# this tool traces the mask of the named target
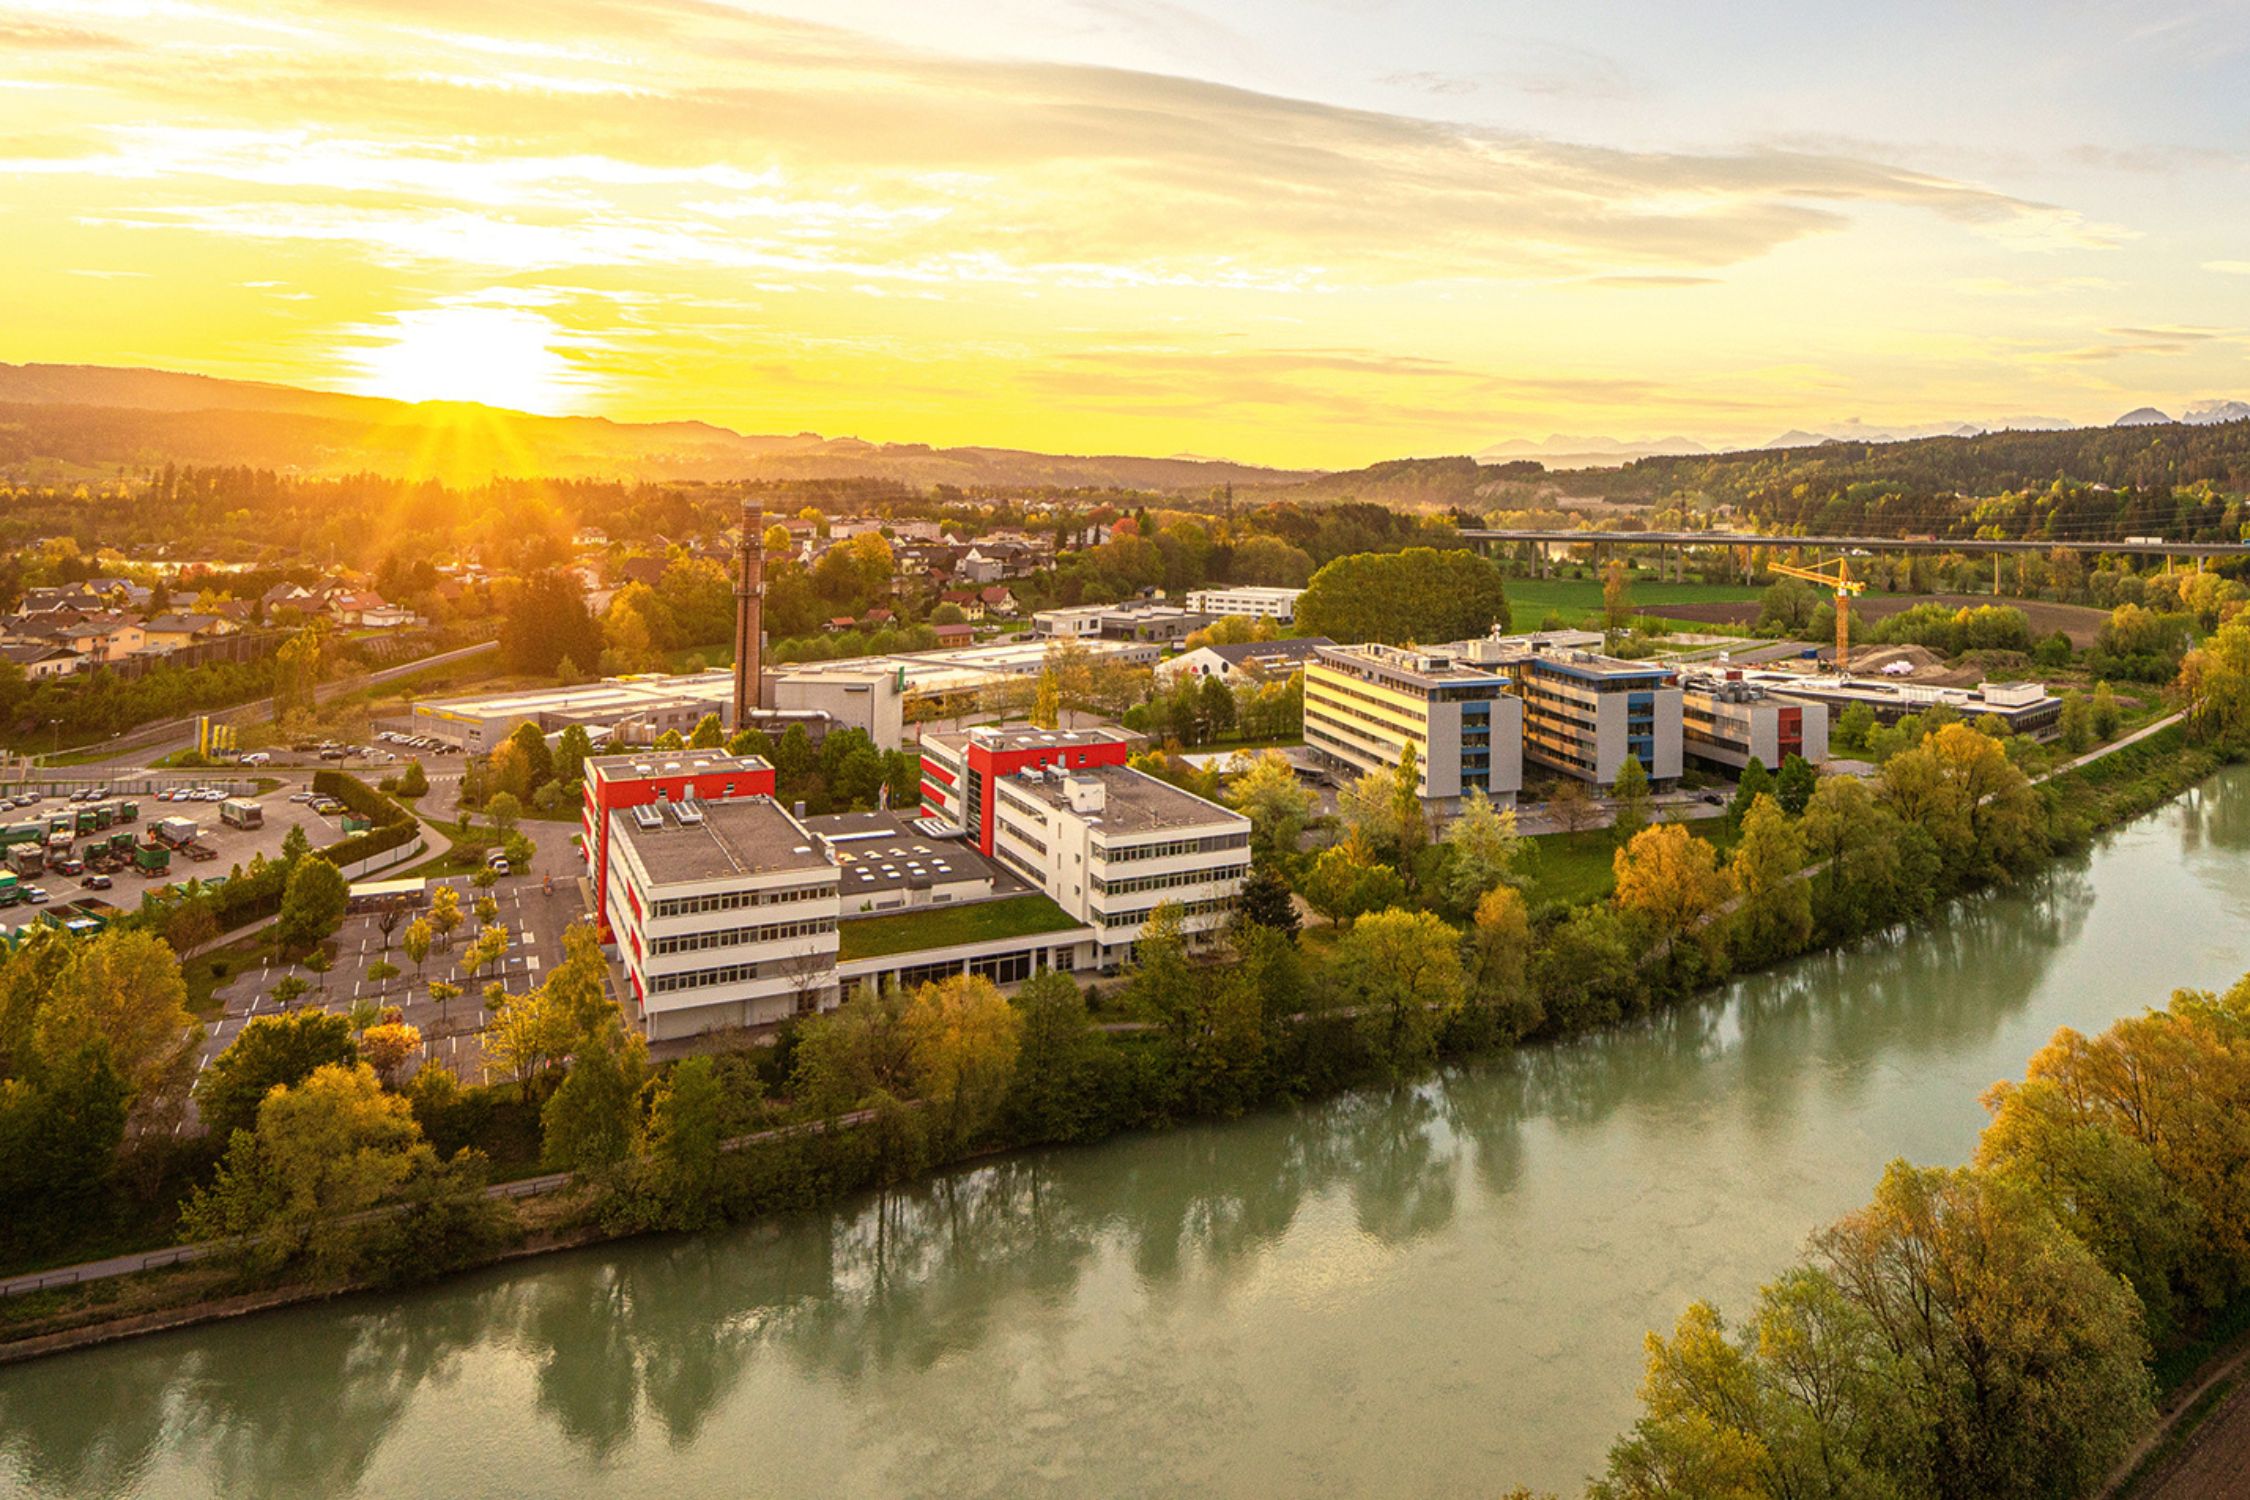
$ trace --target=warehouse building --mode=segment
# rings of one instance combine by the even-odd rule
[[[1855,704],[1867,705],[1880,725],[1890,725],[1909,714],[1921,713],[1942,703],[1970,721],[1992,714],[2011,732],[2047,738],[2058,728],[2063,703],[2040,682],[2003,683],[1983,682],[1973,689],[1855,677],[1807,676],[1778,672],[1745,672],[1744,678],[1777,697],[1824,705],[1837,716]]]

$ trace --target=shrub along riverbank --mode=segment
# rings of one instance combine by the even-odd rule
[[[1040,974],[1011,1000],[972,978],[902,994],[857,995],[839,1011],[784,1028],[776,1042],[656,1067],[603,990],[603,960],[583,927],[538,987],[517,993],[488,987],[484,1054],[506,1082],[471,1089],[431,1062],[405,1078],[391,1029],[261,1018],[207,1072],[245,1100],[219,1161],[198,1177],[181,1216],[190,1233],[227,1243],[242,1286],[389,1284],[488,1260],[525,1232],[516,1209],[482,1191],[497,1158],[577,1173],[572,1192],[539,1208],[541,1232],[568,1235],[700,1227],[823,1202],[984,1153],[1220,1117],[1416,1074],[1436,1060],[1633,1020],[1745,970],[1931,914],[1958,893],[2013,880],[2209,771],[2220,753],[2167,732],[2040,786],[2026,775],[2048,752],[1985,727],[1934,717],[1887,730],[1877,777],[1753,776],[1732,814],[1728,853],[1679,824],[1647,825],[1645,789],[1621,788],[1610,895],[1581,905],[1526,900],[1529,856],[1508,815],[1479,804],[1431,840],[1407,765],[1345,789],[1339,841],[1311,858],[1298,852],[1313,809],[1284,764],[1261,760],[1229,792],[1252,820],[1256,868],[1215,963],[1191,963],[1172,907],[1152,918],[1135,969],[1115,984],[1082,993],[1069,975]],[[0,1314],[18,1332],[100,1315],[64,1296]],[[0,993],[42,999],[39,972],[0,973]],[[1293,890],[1330,922],[1301,936]]]

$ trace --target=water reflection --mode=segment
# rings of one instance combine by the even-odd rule
[[[1451,1070],[1422,1084],[1090,1149],[1023,1154],[820,1213],[699,1237],[650,1240],[473,1277],[394,1301],[359,1300],[167,1336],[0,1372],[0,1485],[54,1495],[452,1493],[498,1477],[503,1492],[744,1486],[751,1462],[773,1492],[1404,1488],[1474,1474],[1566,1487],[1592,1464],[1631,1394],[1631,1338],[1722,1269],[1751,1279],[1937,1116],[1959,1121],[1982,1080],[2011,1071],[2054,1023],[2092,1024],[2163,997],[2122,932],[2217,929],[2210,984],[2250,964],[2240,911],[2250,887],[2250,771],[2241,771],[2025,888],[1961,904],[1939,920],[1755,977],[1632,1028]],[[505,1474],[478,1469],[484,1422],[518,1435]],[[1368,1455],[1389,1444],[1414,1450],[1395,1472]],[[1266,1430],[1299,1421],[1278,1453]]]

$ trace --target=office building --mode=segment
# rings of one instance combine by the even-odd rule
[[[682,751],[631,755],[607,755],[587,758],[583,765],[581,825],[582,845],[594,894],[596,926],[608,924],[609,860],[612,814],[649,806],[720,803],[757,796],[771,797],[775,791],[775,769],[761,757],[728,755],[717,751]]]
[[[759,1025],[833,1006],[837,996],[839,868],[808,831],[769,797],[748,797],[726,802],[668,801],[621,808],[606,815],[605,903],[637,1019],[652,1040],[689,1035],[719,1027]]]
[[[1176,903],[1182,911],[1182,929],[1191,947],[1208,946],[1227,919],[1251,866],[1248,818],[1121,764],[1023,770],[993,782],[994,854],[1001,865],[1044,892],[1072,917],[1093,927],[1098,965],[1106,968],[1128,963],[1150,915],[1162,903]]]
[[[1525,710],[1506,674],[1462,660],[1451,648],[1424,650],[1374,644],[1357,646],[1320,646],[1305,669],[1304,710],[1306,747],[1319,761],[1353,775],[1396,768],[1409,744],[1417,757],[1418,791],[1429,811],[1439,816],[1453,816],[1472,790],[1481,790],[1496,804],[1511,807],[1521,786]]]
[[[2053,735],[2059,724],[2063,703],[2040,682],[1984,683],[1971,689],[1878,679],[1770,672],[1745,672],[1744,678],[1780,698],[1823,705],[1837,716],[1855,704],[1868,706],[1878,723],[1887,726],[1908,715],[1943,705],[1969,721],[1990,715],[2000,719],[2010,732],[2043,737]]]
[[[1777,697],[1759,683],[1745,680],[1739,671],[1721,674],[1693,673],[1681,677],[1683,755],[1689,760],[1730,772],[1743,770],[1753,758],[1771,770],[1793,754],[1817,765],[1828,758],[1829,710],[1824,703]]]
[[[1187,609],[1218,617],[1232,616],[1273,619],[1285,623],[1293,622],[1298,599],[1305,590],[1298,588],[1251,586],[1237,586],[1193,591],[1186,594],[1185,605]]]
[[[991,789],[996,780],[1028,770],[1125,765],[1137,735],[1112,725],[1070,730],[1045,730],[1026,724],[924,734],[920,742],[923,808],[927,815],[962,828],[971,842],[988,857],[994,853],[994,806]]]

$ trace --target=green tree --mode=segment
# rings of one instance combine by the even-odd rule
[[[362,1252],[369,1228],[368,1212],[405,1184],[419,1166],[435,1163],[405,1098],[385,1092],[371,1067],[321,1065],[297,1085],[275,1088],[258,1103],[255,1130],[237,1130],[211,1184],[195,1189],[182,1207],[182,1227],[192,1240],[243,1239],[246,1259],[269,1270],[304,1256],[318,1275],[350,1275]]]
[[[1495,628],[1506,629],[1510,617],[1502,577],[1492,563],[1469,551],[1438,551],[1425,547],[1410,547],[1395,553],[1361,552],[1335,558],[1313,575],[1297,605],[1297,623],[1304,632],[1346,641],[1374,641],[1400,645],[1412,641],[1445,641],[1480,636]]]
[[[486,804],[486,813],[496,831],[504,836],[515,829],[522,816],[522,804],[513,793],[501,792],[492,797]]]
[[[1360,840],[1353,838],[1324,850],[1313,861],[1299,889],[1309,905],[1334,924],[1347,923],[1365,913],[1398,905],[1407,898],[1404,885],[1394,868],[1375,859]]]
[[[1467,993],[1457,932],[1434,914],[1393,909],[1362,916],[1336,945],[1330,970],[1338,1003],[1357,1010],[1359,1029],[1375,1056],[1396,1072],[1408,1071],[1429,1061],[1440,1026],[1463,1006]]]
[[[1232,688],[1218,676],[1211,676],[1203,679],[1199,692],[1201,714],[1208,731],[1209,740],[1224,740],[1232,736],[1236,729],[1236,704]]]
[[[1079,989],[1068,975],[1042,969],[1020,988],[1013,1002],[1021,1017],[1017,1057],[1002,1115],[1009,1136],[1022,1142],[1070,1141],[1085,1133],[1093,1123],[1094,1102],[1090,1099],[1094,1058],[1100,1044]]]
[[[625,1159],[633,1145],[636,1124],[634,1106],[647,1074],[647,1047],[640,1033],[626,1030],[613,1008],[605,1024],[577,1034],[569,1043],[569,1071],[541,1110],[543,1163],[551,1169],[583,1171],[602,1169]],[[552,1021],[558,1032],[570,1023],[567,1014]],[[551,994],[544,1001],[551,1009],[563,1008]]]
[[[583,777],[585,762],[594,755],[594,749],[589,734],[582,725],[574,723],[565,727],[558,738],[553,754],[553,769],[556,780],[567,786],[578,783]]]
[[[2114,693],[2105,679],[2096,683],[2090,702],[2093,730],[2096,738],[2105,742],[2116,735],[2121,725],[2122,714]]]
[[[527,784],[520,788],[511,788],[520,798],[527,797],[554,778],[553,756],[544,734],[534,722],[526,721],[517,725],[504,742],[522,755],[527,775]]]
[[[1801,816],[1811,800],[1819,782],[1819,772],[1813,764],[1800,755],[1791,754],[1784,759],[1774,782],[1774,795],[1784,812],[1793,817]]]
[[[2183,658],[2175,687],[2185,710],[2190,738],[2214,746],[2230,755],[2250,754],[2250,614],[2242,614],[2213,633]]]
[[[297,861],[287,878],[276,923],[276,941],[283,951],[303,952],[324,940],[339,928],[348,906],[348,889],[343,877],[335,866],[319,855],[310,855]]]
[[[1254,863],[1237,899],[1235,913],[1238,921],[1274,930],[1294,941],[1301,925],[1290,886],[1268,862]]]
[[[1715,847],[1676,823],[1646,828],[1614,854],[1615,889],[1613,901],[1619,913],[1640,926],[1663,954],[1665,972],[1677,980],[1690,974],[1685,961],[1697,951],[1714,964],[1724,945],[1723,907],[1729,895],[1727,875],[1718,867]]]
[[[1612,558],[1605,568],[1602,591],[1605,629],[1612,635],[1622,634],[1629,628],[1632,616],[1629,575],[1622,559]]]
[[[1253,854],[1260,862],[1295,861],[1300,842],[1318,807],[1318,796],[1302,784],[1287,756],[1270,749],[1250,759],[1248,766],[1234,776],[1225,796],[1229,805],[1250,819]]]
[[[709,1222],[714,1213],[720,1149],[722,1093],[713,1060],[706,1055],[682,1059],[657,1082],[651,1095],[644,1144],[660,1193],[668,1207],[667,1222],[672,1227],[693,1230]]]
[[[414,964],[419,978],[432,947],[434,933],[430,921],[425,917],[418,917],[405,928],[401,941],[405,954]]]
[[[1759,796],[1743,819],[1741,837],[1730,859],[1729,874],[1739,900],[1733,924],[1734,949],[1742,961],[1755,967],[1800,952],[1810,940],[1813,926],[1810,886],[1800,876],[1806,860],[1802,841],[1775,797]]]
[[[410,759],[398,778],[397,789],[398,795],[405,798],[418,798],[428,794],[430,787],[423,765],[418,759]]]
[[[2091,707],[2085,695],[2077,689],[2072,689],[2065,694],[2058,726],[2058,744],[2067,754],[2078,755],[2090,748],[2094,740],[2093,719]]]
[[[1757,757],[1752,756],[1738,779],[1736,792],[1730,802],[1727,815],[1730,823],[1737,827],[1758,796],[1774,792],[1773,779],[1769,771]]]
[[[1475,907],[1472,937],[1472,966],[1468,975],[1470,1004],[1491,1016],[1494,1040],[1515,1040],[1536,1030],[1542,1019],[1541,1009],[1531,987],[1530,965],[1533,942],[1528,910],[1522,894],[1511,886],[1497,885],[1483,893]]]
[[[1621,845],[1628,842],[1651,822],[1652,800],[1646,770],[1636,755],[1626,755],[1612,783],[1611,794],[1614,810],[1612,820],[1612,837]]]
[[[218,1141],[255,1126],[261,1102],[276,1088],[299,1085],[317,1069],[333,1064],[347,1068],[360,1059],[360,1049],[351,1036],[351,1021],[321,1010],[291,1010],[277,1016],[254,1016],[196,1079],[196,1112]]]
[[[725,732],[719,716],[715,711],[706,714],[695,724],[686,746],[693,749],[718,749],[724,745]]]
[[[1872,707],[1862,702],[1854,702],[1846,707],[1836,721],[1836,737],[1839,743],[1858,749],[1864,749],[1877,726]]]
[[[1481,898],[1492,889],[1517,879],[1516,867],[1524,851],[1513,808],[1496,809],[1480,787],[1470,791],[1458,816],[1448,825],[1440,841],[1446,852],[1443,898],[1452,909],[1464,915],[1474,912]]]

